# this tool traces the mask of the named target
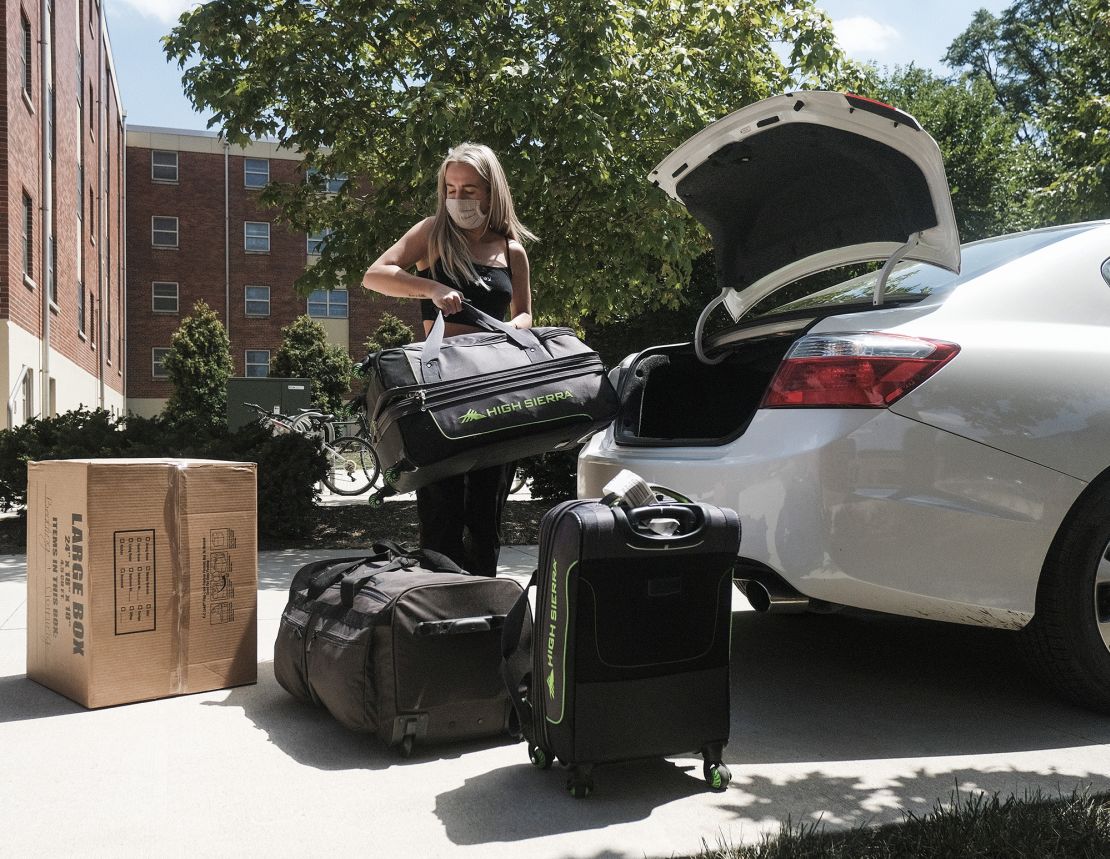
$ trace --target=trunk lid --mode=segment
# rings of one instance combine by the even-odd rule
[[[705,309],[695,341],[710,310],[722,301],[736,321],[764,297],[802,277],[835,267],[875,261],[917,260],[959,272],[960,262],[959,238],[939,147],[911,115],[879,102],[843,93],[814,91],[785,94],[751,104],[713,123],[680,146],[650,173],[652,182],[685,206],[711,232],[721,295]],[[883,276],[875,289],[874,304],[882,304]]]

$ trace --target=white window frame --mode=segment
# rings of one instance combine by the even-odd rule
[[[246,253],[270,253],[270,222],[264,222],[244,221],[244,249]],[[264,237],[260,235],[251,235],[251,227],[265,227],[265,233]],[[259,242],[264,240],[265,244],[264,248],[257,247],[253,248],[250,245],[252,239]]]
[[[332,176],[326,176],[320,173],[318,168],[312,167],[307,169],[306,176],[310,181],[312,177],[319,175],[321,178],[324,186],[323,191],[329,194],[336,194],[348,180],[348,174],[342,173]]]
[[[348,290],[339,288],[331,290],[314,290],[307,299],[307,314],[312,318],[345,319],[349,317],[349,297]],[[342,314],[332,313],[333,305],[336,309],[341,306],[334,297],[341,292],[345,298],[342,304]],[[323,304],[324,313],[313,313],[313,304],[319,305]]]
[[[260,189],[265,187],[269,183],[270,179],[269,159],[251,158],[244,158],[244,187],[251,189]],[[263,165],[264,169],[259,166]]]
[[[29,194],[22,191],[22,220],[21,229],[23,242],[21,266],[23,270],[23,278],[25,285],[34,286],[34,215],[35,205]]]
[[[269,377],[269,372],[270,350],[253,349],[249,349],[244,351],[244,376],[254,378],[264,378]],[[265,374],[260,375],[250,373],[251,367],[255,367],[262,366],[258,360],[250,361],[252,355],[256,356],[261,355],[265,355],[265,365],[266,370]]]
[[[151,178],[153,182],[170,183],[175,184],[179,182],[179,153],[176,151],[162,150],[151,150]],[[168,163],[157,163],[157,156],[172,156],[172,164]],[[159,168],[164,171],[172,170],[172,178],[168,175],[156,175]]]
[[[174,282],[152,281],[152,312],[159,314],[179,314],[179,282]],[[173,305],[172,309],[168,307],[159,307],[158,304],[159,299],[166,300],[172,299]],[[168,290],[163,289],[163,294],[158,295],[158,287],[172,287],[172,296],[168,294]]]
[[[21,85],[23,94],[30,104],[33,95],[34,42],[33,33],[30,22],[21,9],[20,14],[21,29],[20,50],[22,69]]]
[[[152,347],[151,353],[152,361],[151,366],[152,378],[157,379],[168,379],[169,377],[165,370],[164,363],[164,359],[167,354],[173,350],[169,347]],[[156,371],[160,367],[163,369],[161,375]]]
[[[179,219],[175,216],[151,216],[151,227],[152,247],[169,249],[179,247]],[[163,243],[159,243],[155,240],[158,233],[168,234],[172,233],[173,239],[173,244]],[[166,222],[173,221],[173,230],[164,225],[160,228],[156,226],[158,221]]]
[[[322,251],[322,247],[327,238],[332,232],[330,228],[325,228],[320,231],[315,233],[308,233],[306,243],[306,253],[310,256],[319,256]]]
[[[247,317],[254,318],[262,318],[271,316],[271,289],[269,286],[256,284],[249,284],[244,287],[244,312]],[[265,290],[265,299],[250,296],[250,290]],[[251,304],[259,304],[264,301],[265,305],[265,312],[252,311]]]

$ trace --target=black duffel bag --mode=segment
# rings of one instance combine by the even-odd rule
[[[600,357],[566,327],[518,329],[465,304],[462,312],[453,317],[482,328],[483,332],[443,337],[444,321],[441,313],[425,341],[376,352],[366,365],[368,379],[366,393],[372,440],[387,486],[377,497],[409,491],[447,477],[574,445],[609,424],[616,414],[617,398]]]
[[[501,676],[501,629],[504,619],[523,589],[514,580],[469,575],[443,555],[388,542],[374,544],[369,555],[322,560],[302,567],[294,577],[274,645],[275,679],[294,697],[326,708],[340,723],[353,730],[375,734],[408,756],[416,743],[494,736],[508,732],[513,713]]]

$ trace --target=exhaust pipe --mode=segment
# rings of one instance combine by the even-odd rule
[[[759,612],[783,614],[802,613],[807,611],[811,605],[809,599],[784,583],[750,579],[737,580],[753,609]]]

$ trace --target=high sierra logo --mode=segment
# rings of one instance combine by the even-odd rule
[[[484,414],[471,408],[459,418],[461,423],[467,423],[486,418],[499,416],[526,409],[531,410],[553,403],[565,400],[575,400],[574,396],[568,389],[548,394],[531,397],[487,408]]]

